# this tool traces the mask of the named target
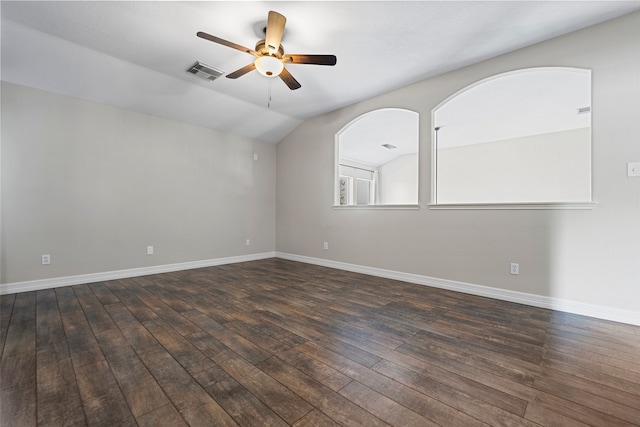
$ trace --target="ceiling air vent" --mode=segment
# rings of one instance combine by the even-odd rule
[[[208,65],[204,64],[200,62],[197,62],[186,71],[204,80],[212,81],[216,79],[221,76],[224,72]]]
[[[591,107],[589,106],[585,107],[581,107],[577,109],[577,115],[584,114],[590,113],[591,109]]]

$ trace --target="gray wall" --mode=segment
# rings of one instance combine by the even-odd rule
[[[640,312],[640,178],[626,178],[626,162],[640,160],[640,12],[549,41],[453,72],[350,106],[303,123],[277,146],[277,251],[283,253],[391,270],[604,306],[610,308]],[[593,69],[593,198],[598,204],[593,210],[432,210],[428,208],[431,184],[431,110],[446,98],[468,85],[493,75],[521,68],[540,66],[565,66]],[[420,210],[333,209],[334,134],[359,115],[372,110],[387,107],[406,108],[420,113]],[[509,275],[509,262],[520,263],[520,276]],[[329,242],[329,250],[323,250],[323,242]]]
[[[1,283],[8,283],[271,252],[275,251],[275,145],[221,133],[194,126],[2,82],[2,246]],[[51,254],[52,265],[41,266],[41,254]],[[147,245],[154,245],[155,255],[146,256]]]

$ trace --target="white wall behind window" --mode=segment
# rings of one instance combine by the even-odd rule
[[[438,184],[437,203],[489,203],[512,202],[579,202],[591,200],[591,128],[579,129],[505,140],[453,147],[438,150],[437,177]]]
[[[383,165],[379,169],[379,184],[380,204],[418,204],[418,154],[408,154],[399,157]]]

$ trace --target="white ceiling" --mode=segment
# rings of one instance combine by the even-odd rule
[[[362,1],[198,2],[114,1],[94,2],[72,1],[21,2],[1,1],[1,74],[2,80],[271,142],[278,142],[305,119],[474,63],[635,11],[640,10],[640,1]],[[251,62],[251,55],[195,37],[197,31],[203,31],[253,49],[258,38],[257,29],[265,23],[268,10],[275,10],[288,17],[283,42],[286,53],[335,54],[338,59],[337,66],[291,65],[287,67],[303,87],[292,92],[278,79],[270,79],[253,72],[235,81],[222,77],[210,83],[198,79],[184,71],[198,60],[229,73]]]

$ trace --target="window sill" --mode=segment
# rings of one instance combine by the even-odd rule
[[[332,205],[333,209],[340,210],[419,210],[421,205],[415,204],[404,204],[402,205]]]
[[[442,204],[429,204],[428,207],[433,210],[591,210],[595,208],[598,203],[589,201],[587,202],[545,202],[523,203],[464,203]]]

